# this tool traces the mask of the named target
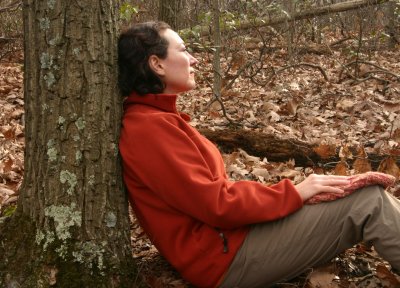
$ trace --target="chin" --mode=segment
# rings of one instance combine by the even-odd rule
[[[192,90],[196,87],[196,83],[194,82],[192,83],[191,83],[185,87],[184,91],[182,92],[186,92]]]

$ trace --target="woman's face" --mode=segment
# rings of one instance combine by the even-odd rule
[[[157,65],[154,70],[159,75],[165,86],[163,93],[168,94],[175,94],[191,90],[195,87],[194,67],[198,62],[186,49],[183,41],[176,32],[170,29],[167,29],[161,32],[161,36],[167,40],[169,44],[167,52],[167,57],[164,59],[157,58]]]

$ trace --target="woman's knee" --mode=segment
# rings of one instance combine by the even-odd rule
[[[365,202],[370,203],[374,203],[380,199],[386,198],[386,193],[387,193],[384,188],[378,185],[371,185],[373,186],[368,186],[360,189],[356,191],[352,194],[356,200],[357,201]]]

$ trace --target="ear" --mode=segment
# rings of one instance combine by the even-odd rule
[[[156,74],[160,76],[164,76],[165,74],[164,67],[162,61],[159,57],[155,55],[151,55],[149,58],[148,62],[149,66]]]

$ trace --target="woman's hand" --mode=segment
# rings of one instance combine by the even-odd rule
[[[311,174],[303,181],[295,186],[301,197],[304,201],[308,199],[317,194],[326,192],[339,193],[344,193],[343,189],[340,188],[350,183],[349,177],[347,176],[323,175]]]

